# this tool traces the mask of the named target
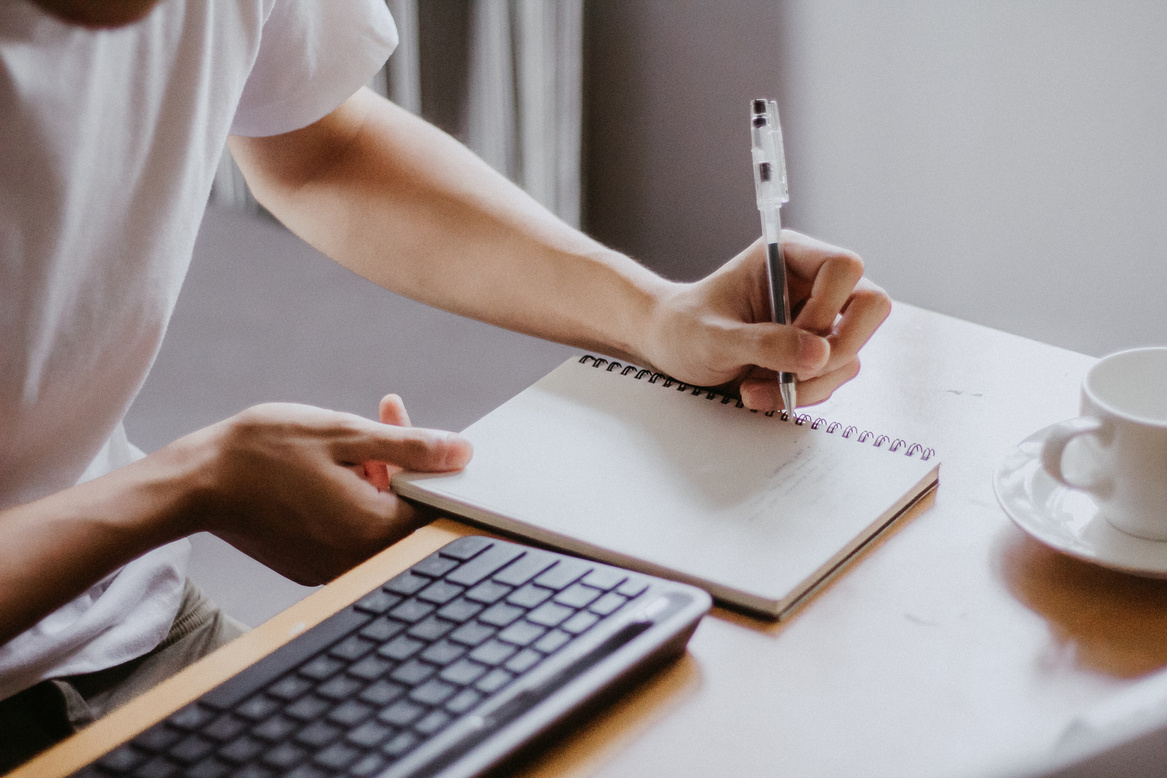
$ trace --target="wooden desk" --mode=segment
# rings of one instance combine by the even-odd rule
[[[1049,750],[1072,717],[1102,698],[1167,664],[1167,584],[1108,572],[1049,551],[1014,527],[993,498],[992,475],[1008,449],[1040,427],[1076,414],[1079,380],[1093,360],[1083,356],[900,304],[865,352],[863,375],[814,413],[935,448],[943,462],[939,492],[890,537],[785,623],[771,624],[717,610],[699,626],[686,656],[530,765],[531,775],[654,775],[931,776],[992,774]],[[23,776],[60,775],[192,698],[259,654],[466,529],[445,520],[419,532],[17,772]]]

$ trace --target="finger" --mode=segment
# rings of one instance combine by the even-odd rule
[[[406,427],[413,426],[400,396],[391,393],[386,395],[380,400],[378,416],[380,423]]]
[[[863,278],[857,286],[846,305],[832,335],[828,339],[831,344],[831,357],[825,369],[828,372],[838,369],[856,357],[858,353],[888,316],[892,308],[891,300],[881,288]]]
[[[372,460],[388,463],[409,470],[427,472],[440,472],[461,469],[470,460],[472,449],[470,442],[461,436],[451,432],[430,429],[376,424],[367,420],[355,434],[333,443],[333,455],[340,461],[361,463]]]
[[[800,406],[814,405],[823,402],[828,399],[836,389],[856,376],[860,369],[860,362],[856,357],[842,366],[822,375],[806,381],[800,381],[797,390],[798,401]]]
[[[389,468],[387,463],[374,461],[367,461],[360,465],[361,470],[360,475],[371,484],[380,491],[388,490],[390,484]]]
[[[795,326],[826,336],[832,332],[837,316],[848,303],[855,288],[862,278],[863,264],[859,257],[849,252],[844,252],[824,258],[814,277],[810,294],[794,322]]]

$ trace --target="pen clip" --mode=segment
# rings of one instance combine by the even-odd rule
[[[755,98],[751,103],[751,118],[753,166],[758,209],[779,207],[789,201],[788,182],[784,155],[783,140],[776,101]]]

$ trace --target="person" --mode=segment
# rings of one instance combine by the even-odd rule
[[[396,395],[381,400],[378,421],[302,405],[259,405],[144,456],[128,444],[120,422],[151,366],[182,282],[220,153],[226,141],[259,201],[294,232],[335,260],[383,287],[465,316],[650,366],[694,385],[731,385],[752,409],[780,407],[775,370],[797,372],[803,403],[820,402],[859,371],[858,352],[889,312],[888,296],[866,278],[858,256],[790,231],[783,235],[797,317],[791,327],[769,323],[762,247],[757,242],[697,283],[670,282],[564,224],[448,135],[362,87],[393,50],[397,34],[382,0],[349,0],[337,5],[295,0],[4,0],[0,5],[0,767],[10,767],[239,633],[185,578],[186,535],[208,530],[298,583],[324,583],[416,528],[426,517],[387,489],[396,470],[446,471],[463,467],[472,454],[468,442],[454,433],[413,427]]]

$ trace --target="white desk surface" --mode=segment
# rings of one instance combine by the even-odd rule
[[[1093,359],[901,304],[864,353],[862,375],[812,414],[933,447],[942,461],[939,491],[912,518],[788,620],[775,625],[716,609],[699,627],[683,657],[529,764],[530,775],[599,775],[984,776],[1049,751],[1069,721],[1089,706],[1167,664],[1167,584],[1109,572],[1049,551],[1014,527],[993,497],[992,475],[1007,451],[1033,431],[1077,413],[1079,381]],[[159,706],[177,707],[299,624],[312,624],[340,601],[356,599],[365,581],[404,567],[464,527],[442,521],[418,533],[55,750],[21,774],[50,775],[75,765],[111,739],[141,729]]]

